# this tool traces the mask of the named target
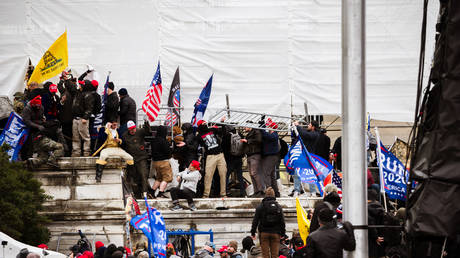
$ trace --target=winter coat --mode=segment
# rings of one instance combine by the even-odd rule
[[[330,139],[327,135],[323,134],[318,134],[318,139],[315,148],[315,154],[316,154],[326,160],[330,159],[329,158],[330,148]]]
[[[109,95],[108,95],[105,101],[105,106],[104,123],[109,122],[117,121],[118,116],[119,102],[119,98],[116,92],[114,91]]]
[[[46,120],[53,120],[58,118],[58,111],[59,113],[61,107],[59,95],[48,93],[44,93],[42,96],[42,103],[44,110],[44,114],[46,118]]]
[[[78,117],[87,120],[91,117],[92,113],[93,113],[94,99],[90,86],[86,85],[83,86],[83,91],[78,91],[75,96],[73,100],[72,110],[73,112],[73,116],[74,118]]]
[[[384,245],[378,245],[376,241],[378,237],[383,237],[383,230],[374,228],[370,228],[368,231],[369,253],[369,257],[379,257],[384,256]],[[377,200],[372,202],[368,203],[368,225],[384,225],[384,215],[385,211],[381,204]]]
[[[254,154],[259,154],[261,153],[262,145],[262,134],[260,130],[256,129],[251,129],[248,133],[245,138],[247,141],[247,143],[244,143],[244,153],[248,156],[250,156]]]
[[[280,150],[278,133],[275,131],[271,133],[266,131],[267,130],[262,130],[262,142],[263,140],[262,149],[262,155],[265,156],[272,155],[276,155],[278,154]]]
[[[276,197],[265,197],[256,209],[253,219],[251,231],[251,235],[255,235],[257,228],[260,234],[261,232],[270,233],[276,233],[280,235],[285,235],[286,230],[285,227],[285,221],[282,209],[281,207],[281,212],[278,223],[266,223],[265,220],[267,210],[266,206],[269,202],[276,201]]]
[[[125,125],[130,120],[135,122],[136,120],[136,104],[134,100],[128,95],[127,95],[123,97],[122,97],[119,102],[120,111],[118,113],[120,117],[120,123],[121,125]]]
[[[352,251],[356,249],[356,243],[351,223],[345,222],[344,227],[345,230],[339,229],[333,224],[328,224],[324,225],[314,232],[309,235],[306,241],[306,247],[302,248],[305,253],[299,253],[298,256],[294,253],[294,257],[309,257],[314,258],[314,257],[329,258],[343,257],[343,250]]]
[[[58,89],[62,98],[60,100],[61,108],[58,115],[59,119],[62,124],[71,124],[73,119],[73,113],[72,108],[73,104],[73,100],[76,94],[77,90],[75,84],[68,80],[67,81],[61,80],[58,84]],[[65,96],[65,100],[63,102],[63,96]]]
[[[171,150],[170,145],[166,139],[167,129],[165,126],[158,126],[157,129],[157,133],[155,137],[151,140],[151,151],[152,161],[156,161],[169,160],[171,157]]]
[[[187,169],[183,171],[178,173],[177,176],[180,176],[182,180],[181,179],[180,189],[182,190],[187,189],[192,191],[196,193],[197,185],[199,181],[201,178],[201,174],[198,170],[192,171],[190,171],[187,167]]]
[[[145,149],[145,138],[146,136],[151,134],[149,126],[146,127],[137,129],[136,128],[136,133],[133,135],[131,135],[128,130],[124,133],[122,137],[123,141],[122,148],[132,156],[133,156],[135,162],[136,162],[148,159],[150,157]]]
[[[31,133],[38,132],[40,127],[42,127],[44,122],[44,110],[42,106],[41,105],[38,109],[34,108],[28,103],[24,109],[22,113],[22,117],[23,121],[30,130]]]
[[[316,154],[316,145],[319,137],[319,133],[316,131],[309,131],[306,129],[299,126],[297,126],[297,130],[305,146],[310,153]]]

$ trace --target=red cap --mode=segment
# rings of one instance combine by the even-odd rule
[[[41,244],[36,247],[46,250],[48,250],[49,249],[47,245],[45,244]]]
[[[37,96],[31,100],[30,99],[30,104],[32,105],[36,105],[38,106],[42,104],[41,97],[39,94],[38,96]]]
[[[274,120],[273,122],[271,118],[268,118],[266,122],[266,126],[273,129],[277,129],[278,127],[277,123],[274,122]]]
[[[85,81],[80,81],[79,79],[78,83],[81,85],[85,85]]]
[[[228,246],[225,246],[225,245],[221,247],[218,251],[219,253],[226,252],[228,248]]]
[[[127,127],[128,129],[132,129],[136,128],[136,124],[132,121],[130,119],[127,123]]]
[[[198,161],[194,160],[191,162],[192,168],[193,166],[196,170],[200,170],[200,163]]]
[[[95,242],[96,251],[101,247],[105,246],[104,245],[101,241],[96,241],[98,242]]]
[[[197,126],[199,126],[203,124],[204,123],[205,123],[207,122],[203,120],[199,120],[197,123]]]
[[[97,88],[99,84],[98,85],[98,81],[94,80],[92,80],[91,83],[94,88]]]
[[[53,84],[52,83],[49,87],[49,91],[52,93],[56,93],[57,91],[57,85]]]
[[[126,250],[127,255],[131,255],[132,253],[130,248],[126,247],[123,248]]]

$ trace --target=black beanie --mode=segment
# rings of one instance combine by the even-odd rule
[[[113,82],[109,82],[107,87],[112,90],[114,90],[114,86]]]
[[[120,96],[124,96],[128,94],[127,90],[125,89],[127,88],[121,88],[118,92],[118,93]]]
[[[318,219],[324,224],[325,223],[331,222],[333,219],[334,213],[335,212],[328,208],[324,208],[320,210],[319,213]]]
[[[242,243],[243,249],[248,250],[250,250],[252,246],[254,246],[255,245],[252,238],[249,236],[245,237],[242,241]]]

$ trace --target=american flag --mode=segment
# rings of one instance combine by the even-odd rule
[[[338,193],[341,198],[342,196],[342,179],[334,169],[332,172],[332,184],[336,185],[338,189]]]
[[[160,62],[158,62],[158,64],[157,69],[147,93],[142,105],[142,109],[146,114],[151,122],[153,122],[158,116],[160,110],[160,106],[162,93],[162,88],[160,70]]]
[[[170,112],[169,110],[168,112],[165,119],[166,120],[165,124],[168,126],[175,125],[177,122],[178,117],[176,113],[177,113],[177,111],[180,106],[180,92],[179,90],[174,94],[173,101],[174,108],[178,108],[174,110],[176,111]]]

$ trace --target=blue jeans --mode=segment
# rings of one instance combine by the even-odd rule
[[[295,172],[293,176],[294,186],[294,191],[299,192],[297,193],[301,193],[301,181],[299,177]]]

